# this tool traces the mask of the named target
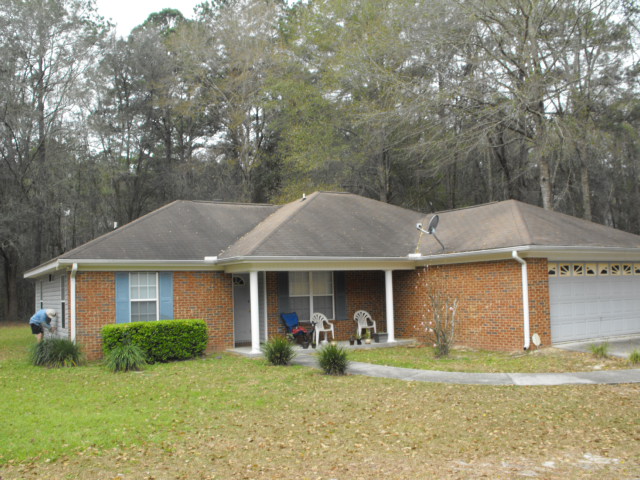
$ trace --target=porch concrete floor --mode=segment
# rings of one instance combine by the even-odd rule
[[[363,341],[362,345],[350,345],[348,341],[338,341],[338,346],[342,347],[348,350],[355,350],[379,348],[386,348],[410,345],[416,343],[415,339],[396,339],[394,343],[384,342],[365,344]],[[255,354],[251,353],[251,346],[244,346],[242,347],[238,347],[228,350],[229,352],[253,358],[262,356],[262,353]],[[310,354],[315,353],[318,349],[314,349],[310,347],[307,349],[303,349],[301,345],[296,344],[294,348],[298,354],[303,354],[307,353]]]

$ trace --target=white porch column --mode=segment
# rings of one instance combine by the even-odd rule
[[[386,311],[387,329],[388,337],[387,342],[390,343],[395,342],[394,308],[393,297],[393,289],[392,270],[385,270],[385,283],[386,305]]]
[[[259,316],[258,271],[250,271],[250,300],[251,334],[251,353],[254,354],[260,353],[260,343],[259,320]]]

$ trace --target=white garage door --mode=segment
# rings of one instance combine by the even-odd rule
[[[589,263],[549,262],[549,284],[552,342],[561,342],[640,333],[640,263]]]

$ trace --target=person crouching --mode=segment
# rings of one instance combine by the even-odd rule
[[[36,335],[38,343],[42,341],[44,333],[43,327],[51,332],[55,332],[55,326],[53,329],[51,326],[51,321],[57,318],[57,312],[52,309],[41,309],[34,314],[31,318],[29,323],[33,334]]]

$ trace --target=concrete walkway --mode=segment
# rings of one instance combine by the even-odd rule
[[[609,384],[640,383],[640,369],[616,370],[570,373],[475,373],[434,371],[395,367],[377,365],[359,362],[351,362],[348,370],[349,374],[413,381],[456,384],[539,386],[547,386],[581,384]],[[292,363],[315,368],[319,368],[317,360],[313,355],[305,352],[299,351]]]

